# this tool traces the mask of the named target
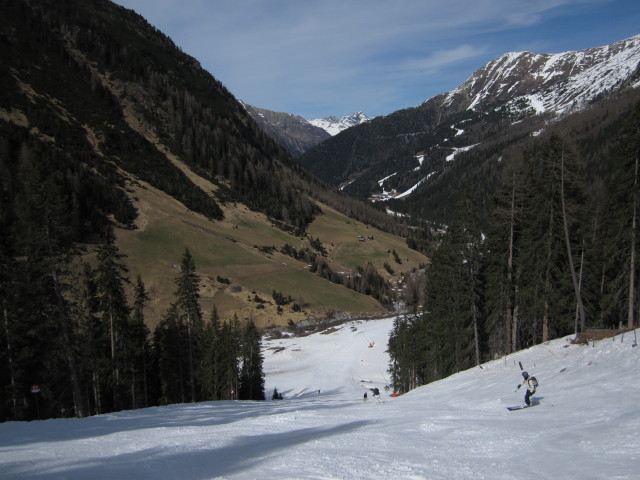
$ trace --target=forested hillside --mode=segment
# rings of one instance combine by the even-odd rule
[[[569,116],[584,117],[583,127],[574,133],[585,141],[575,138],[580,158],[591,163],[593,150],[586,145],[599,134],[592,110],[606,109],[605,124],[618,116],[639,98],[640,74],[640,36],[635,36],[611,45],[558,54],[540,54],[528,52],[507,53],[479,68],[458,88],[429,99],[419,106],[398,111],[347,130],[315,147],[300,158],[300,164],[328,183],[339,186],[353,196],[383,201],[391,210],[440,224],[449,224],[454,217],[456,204],[467,188],[472,188],[482,206],[480,212],[486,219],[489,214],[490,201],[500,183],[501,170],[513,161],[509,151],[522,149],[534,137]],[[595,161],[600,171],[607,162]],[[606,142],[607,138],[599,138],[597,142]]]
[[[434,255],[428,276],[424,310],[397,320],[390,341],[392,381],[398,390],[405,391],[479,364],[483,361],[562,336],[592,329],[630,329],[636,326],[640,307],[638,279],[638,215],[640,139],[640,103],[631,104],[619,99],[585,115],[569,118],[547,133],[536,137],[519,149],[503,153],[517,159],[510,167],[503,170],[500,185],[489,208],[490,216],[485,227],[478,212],[481,207],[469,189],[460,203],[441,245]]]
[[[0,298],[2,317],[0,361],[0,416],[1,420],[85,415],[163,403],[234,398],[263,398],[256,321],[281,324],[329,315],[339,309],[350,313],[379,314],[391,306],[397,294],[391,287],[404,275],[398,268],[392,275],[382,269],[390,245],[403,254],[403,269],[416,269],[427,258],[406,248],[404,239],[390,234],[363,255],[361,249],[334,259],[323,257],[342,245],[326,245],[306,232],[324,209],[353,230],[347,243],[358,245],[356,230],[380,227],[391,233],[407,229],[380,210],[335,192],[302,171],[289,154],[262,132],[243,107],[223,85],[139,15],[105,0],[8,0],[0,3]],[[361,263],[349,266],[349,272],[366,271],[363,280],[347,282],[342,263],[357,257]],[[29,390],[35,383],[40,387],[37,398]]]

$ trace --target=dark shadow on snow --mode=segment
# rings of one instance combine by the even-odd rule
[[[168,453],[165,446],[110,457],[90,459],[61,466],[54,471],[37,471],[32,467],[28,467],[23,463],[14,462],[3,465],[3,478],[74,479],[113,479],[117,478],[158,479],[158,473],[162,472],[161,478],[202,479],[235,474],[254,467],[261,462],[273,457],[278,451],[333,435],[339,435],[356,430],[374,422],[368,421],[355,421],[328,428],[320,427],[307,428],[279,433],[236,437],[231,444],[218,448],[181,452]]]

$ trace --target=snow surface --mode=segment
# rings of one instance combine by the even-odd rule
[[[566,337],[510,355],[394,398],[382,389],[387,383],[387,340],[393,319],[351,322],[317,335],[264,341],[266,388],[269,399],[275,386],[286,398],[281,401],[250,402],[232,401],[174,405],[83,418],[0,423],[0,479],[361,479],[378,478],[443,480],[455,479],[577,479],[640,479],[640,383],[638,379],[640,347],[633,348],[634,332],[586,346],[571,345]],[[511,412],[504,407],[522,402],[523,391],[514,392],[521,379],[518,362],[539,379],[538,407]],[[362,401],[365,390],[375,385],[382,390],[382,401]]]
[[[452,153],[446,157],[446,161],[449,162],[453,161],[458,153],[465,152],[466,152],[472,149],[478,145],[478,144],[468,146],[459,148],[455,147],[452,148],[453,152],[454,153]]]

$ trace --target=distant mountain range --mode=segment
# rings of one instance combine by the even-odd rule
[[[351,115],[338,118],[334,116],[331,116],[323,118],[310,120],[309,123],[321,128],[327,132],[332,136],[337,134],[348,128],[364,123],[370,120],[368,116],[362,112],[356,112]]]
[[[511,110],[527,110],[531,113],[552,113],[556,115],[582,109],[602,95],[627,87],[639,87],[638,66],[640,59],[640,35],[607,46],[557,54],[539,54],[527,52],[507,53],[478,70],[458,88],[448,93],[442,101],[443,107],[452,107],[456,110],[486,110],[489,105],[504,105]]]
[[[371,119],[361,112],[339,118],[333,116],[318,119],[307,120],[299,116],[288,113],[276,112],[244,104],[247,111],[261,128],[294,156],[299,156],[323,141],[350,127],[356,126]]]
[[[452,206],[469,181],[486,202],[497,183],[498,173],[508,161],[503,163],[504,151],[552,128],[572,116],[586,115],[587,111],[626,95],[616,108],[629,107],[640,94],[640,35],[607,46],[557,54],[542,54],[526,52],[504,54],[477,70],[458,88],[429,99],[419,106],[398,111],[383,117],[377,117],[328,139],[306,153],[299,160],[302,166],[323,180],[355,196],[372,200],[385,200],[390,210],[446,223],[450,220]],[[583,128],[585,136],[592,135],[585,130],[595,128],[593,122]],[[610,122],[613,117],[611,112],[602,116]],[[587,149],[583,152],[587,157],[594,154]]]

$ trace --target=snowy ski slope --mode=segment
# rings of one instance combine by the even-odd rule
[[[358,479],[381,478],[408,479],[532,479],[640,479],[640,347],[633,347],[633,332],[587,346],[570,345],[569,338],[552,341],[455,375],[393,399],[385,392],[387,360],[386,345],[392,319],[348,323],[329,333],[269,341],[264,344],[267,402],[213,402],[142,409],[87,418],[0,424],[0,479]],[[521,379],[518,361],[540,381],[537,407],[513,412],[504,407],[522,402],[523,391],[513,392]],[[363,399],[363,393],[374,385],[381,389],[383,403]],[[286,397],[281,401],[270,401],[274,386]]]

